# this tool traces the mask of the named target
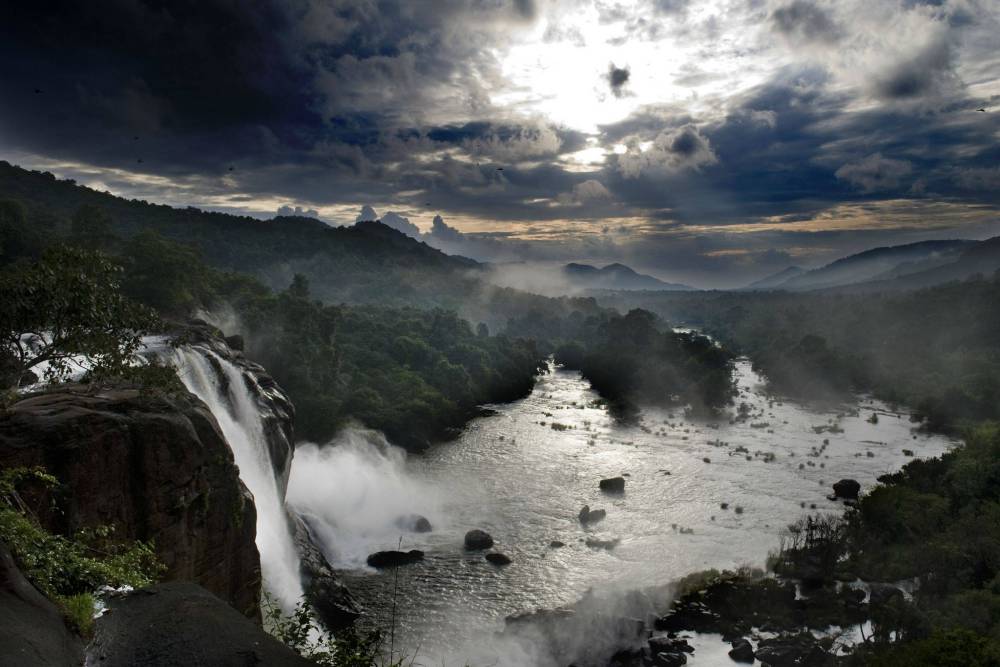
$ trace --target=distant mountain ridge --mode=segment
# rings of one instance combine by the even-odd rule
[[[568,278],[574,287],[587,289],[626,290],[656,290],[695,291],[693,287],[683,284],[666,282],[652,276],[641,274],[621,263],[613,263],[600,268],[588,264],[570,263],[562,267],[563,275]]]
[[[890,290],[919,288],[966,278],[976,273],[991,273],[1000,268],[1000,236],[986,241],[958,240],[934,240],[896,246],[874,248],[839,259],[824,266],[808,271],[796,270],[794,266],[741,288],[747,290],[771,289],[793,291],[830,290],[837,289],[854,291],[871,289]]]

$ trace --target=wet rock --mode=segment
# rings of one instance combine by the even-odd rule
[[[424,516],[416,514],[411,514],[406,516],[400,517],[395,521],[395,525],[402,530],[417,533],[425,533],[432,532],[433,528],[429,520]]]
[[[853,479],[842,479],[833,485],[833,489],[835,497],[850,500],[857,500],[861,489],[859,482]]]
[[[888,604],[894,600],[900,600],[904,598],[903,592],[896,586],[889,584],[871,584],[870,589],[869,604],[874,607],[880,607]]]
[[[752,645],[746,638],[740,638],[731,642],[732,648],[728,653],[731,659],[736,662],[752,664],[755,659],[755,653]]]
[[[755,658],[763,664],[772,667],[788,667],[800,665],[823,665],[829,656],[818,644],[814,636],[807,632],[796,635],[785,635],[761,640],[755,653]]]
[[[474,529],[467,532],[464,538],[464,545],[467,550],[483,550],[491,548],[494,544],[494,540],[490,534],[480,529]]]
[[[226,336],[224,339],[226,344],[233,350],[242,352],[245,348],[245,341],[242,335],[235,334],[235,335]]]
[[[78,665],[83,663],[83,645],[79,638],[69,631],[58,608],[27,581],[16,565],[5,544],[0,541],[0,664],[22,667],[47,667],[51,665]]]
[[[34,371],[26,370],[20,377],[18,381],[18,387],[25,387],[33,385],[39,382],[40,378]]]
[[[194,581],[250,617],[259,617],[260,565],[256,542],[256,511],[252,496],[240,480],[231,450],[208,407],[187,391],[175,395],[130,389],[107,389],[96,393],[85,387],[67,384],[56,390],[19,400],[0,416],[0,468],[42,466],[62,483],[57,495],[45,490],[30,491],[24,500],[37,511],[42,526],[55,534],[71,534],[85,527],[115,525],[115,539],[151,541],[166,569],[164,580]]]
[[[555,549],[561,548],[565,546],[565,543],[561,541],[557,540],[554,540],[550,542],[549,547]]]
[[[318,546],[318,542],[309,526],[308,520],[289,511],[289,516],[296,548],[300,557],[300,566],[305,594],[324,627],[333,632],[349,626],[361,615],[357,604],[348,590],[339,579]]]
[[[651,653],[655,654],[664,652],[669,653],[694,653],[694,648],[690,646],[686,640],[668,636],[657,636],[649,639],[648,644]]]
[[[493,553],[489,553],[485,555],[485,559],[492,564],[498,566],[504,566],[509,564],[512,562],[510,558],[504,554],[495,552]]]
[[[113,598],[109,603],[109,612],[97,619],[94,638],[87,648],[86,664],[104,667],[173,667],[179,665],[211,665],[215,667],[246,667],[250,665],[267,665],[271,667],[309,667],[313,663],[299,656],[221,600],[195,584],[175,582],[140,590],[125,596]],[[80,663],[49,663],[67,665]]]
[[[610,550],[616,547],[620,543],[620,539],[616,538],[607,540],[603,540],[595,538],[587,538],[585,542],[588,547],[598,549]]]
[[[606,516],[606,511],[602,509],[591,510],[587,504],[580,511],[578,515],[579,521],[585,525],[595,523],[603,520]]]
[[[687,656],[681,652],[660,652],[650,656],[648,663],[654,667],[678,667],[687,663]]]
[[[622,494],[625,490],[625,480],[623,476],[599,480],[599,486],[600,490],[606,493],[617,494]]]
[[[378,552],[369,555],[366,561],[369,566],[378,569],[383,569],[416,563],[424,559],[424,552],[419,550],[411,550],[407,552],[392,550]]]

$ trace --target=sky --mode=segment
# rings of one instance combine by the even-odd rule
[[[1000,0],[397,0],[182,0],[107,0],[103,2],[5,2],[0,31],[0,158],[130,198],[271,217],[278,213],[316,216],[332,224],[349,224],[373,212],[403,231],[448,251],[496,262],[620,261],[662,278],[711,287],[732,286],[794,265],[813,266],[865,248],[936,238],[986,238],[1000,233]]]

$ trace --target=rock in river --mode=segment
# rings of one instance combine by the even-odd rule
[[[492,564],[498,566],[504,566],[509,564],[512,562],[510,558],[504,554],[495,552],[486,554],[485,559]]]
[[[860,483],[853,479],[842,479],[833,485],[834,494],[838,498],[853,500],[857,500],[860,492]]]
[[[371,555],[367,558],[367,564],[372,568],[382,569],[415,563],[424,559],[424,552],[419,550],[411,550],[406,552],[391,550],[378,552]]]
[[[578,514],[579,520],[582,524],[586,524],[595,523],[602,520],[606,517],[606,511],[602,509],[591,510],[588,505],[585,505]]]
[[[733,661],[738,662],[752,664],[755,659],[755,655],[752,644],[746,638],[740,638],[732,641],[732,649],[727,653]]]
[[[394,524],[399,528],[410,532],[421,533],[431,532],[433,529],[429,520],[424,516],[417,514],[409,514],[398,518]]]
[[[625,492],[625,479],[621,476],[600,480],[599,485],[600,490],[606,493],[620,494]]]
[[[494,543],[492,536],[484,531],[479,529],[473,529],[466,533],[464,540],[464,545],[467,550],[484,550],[492,547]]]

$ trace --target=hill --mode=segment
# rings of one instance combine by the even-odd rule
[[[600,268],[588,264],[570,263],[564,266],[562,271],[573,287],[581,289],[616,290],[659,290],[690,291],[696,289],[687,285],[662,281],[652,276],[638,273],[629,267],[619,263],[610,264]]]
[[[773,286],[778,289],[791,290],[809,290],[836,287],[882,279],[897,270],[899,276],[910,271],[919,271],[921,262],[948,263],[957,260],[963,251],[975,245],[976,241],[960,240],[933,240],[904,245],[875,248],[842,258],[824,266],[801,274]],[[904,265],[909,265],[911,269],[900,268]]]

